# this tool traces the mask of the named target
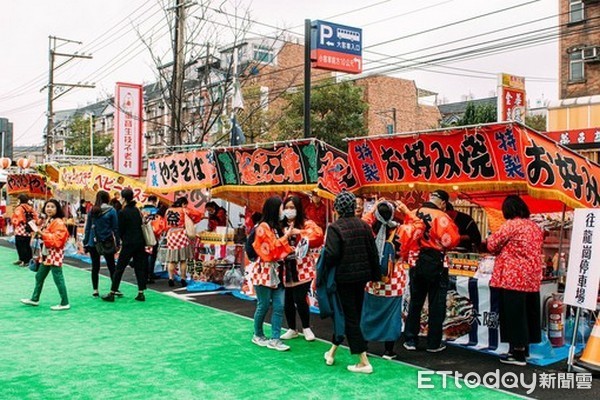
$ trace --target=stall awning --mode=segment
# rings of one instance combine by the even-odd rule
[[[196,150],[188,152],[175,154],[164,157],[152,159],[148,160],[148,169],[146,179],[146,186],[149,192],[160,194],[164,194],[185,191],[210,188],[217,185],[218,181],[212,150]]]
[[[46,179],[47,178],[40,174],[30,173],[21,173],[19,174],[9,174],[7,177],[7,193],[10,195],[16,195],[24,193],[33,198],[48,198],[52,197],[52,190],[47,184]]]
[[[349,161],[361,192],[427,190],[444,189],[451,193],[470,192],[484,192],[523,193],[538,199],[559,201],[573,208],[600,206],[600,194],[597,186],[600,181],[600,166],[545,136],[517,123],[500,123],[480,126],[385,136],[358,138],[349,140]]]
[[[254,209],[260,209],[265,199],[276,194],[282,195],[287,192],[298,192],[316,190],[320,196],[331,199],[342,190],[353,190],[356,186],[356,182],[350,170],[345,153],[316,139],[307,139],[294,141],[215,149],[214,154],[219,184],[212,189],[212,195],[240,205],[247,205]]]
[[[117,173],[110,169],[95,165],[86,165],[84,166],[76,166],[64,167],[60,169],[60,175],[58,185],[58,190],[87,190],[95,193],[100,190],[104,190],[112,194],[128,187],[133,190],[135,200],[142,201],[146,187],[143,182],[128,176]]]

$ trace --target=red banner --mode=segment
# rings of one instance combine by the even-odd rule
[[[600,145],[600,127],[595,128],[571,130],[547,132],[543,133],[553,140],[567,146],[571,145],[584,144],[593,144]]]
[[[177,154],[161,158],[149,160],[146,181],[146,185],[149,191],[163,193],[194,189],[210,188],[214,186],[218,183],[218,179],[213,159],[212,151],[203,150]]]
[[[449,191],[470,190],[517,191],[524,190],[537,197],[560,200],[572,207],[600,207],[600,198],[598,187],[600,180],[600,167],[574,152],[560,146],[555,142],[519,124],[496,124],[483,127],[432,132],[407,136],[381,137],[349,140],[349,161],[362,191],[407,191],[415,189],[426,190],[444,188]]]
[[[46,179],[44,176],[37,174],[9,174],[7,177],[7,191],[9,195],[12,195],[24,193],[32,197],[39,197],[48,198],[52,197],[52,189],[46,185]]]

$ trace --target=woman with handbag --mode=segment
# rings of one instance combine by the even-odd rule
[[[285,351],[291,348],[282,342],[280,338],[285,296],[284,285],[283,261],[293,250],[288,241],[289,237],[300,233],[298,229],[288,228],[284,234],[279,223],[284,219],[281,197],[275,196],[266,200],[263,206],[262,219],[255,230],[255,239],[252,245],[258,257],[252,276],[252,280],[257,298],[257,305],[254,317],[254,335],[251,341],[256,345],[280,351]],[[265,335],[263,329],[264,320],[272,304],[271,331],[272,338],[268,340]]]
[[[315,276],[315,259],[313,253],[299,254],[295,251],[289,254],[284,260],[285,268],[285,315],[289,329],[281,337],[282,341],[299,337],[296,321],[296,311],[300,317],[305,340],[310,341],[315,340],[315,336],[310,327],[310,312],[307,298],[310,286]],[[289,243],[292,247],[298,246],[303,238],[308,241],[308,249],[319,248],[323,243],[323,230],[314,222],[306,218],[299,196],[292,195],[287,197],[283,204],[283,210],[284,218],[283,227],[295,228],[301,231],[299,235],[290,236]]]
[[[95,205],[87,215],[85,227],[85,232],[83,241],[85,250],[90,256],[92,264],[92,268],[91,277],[93,289],[93,297],[99,297],[98,284],[99,286],[100,256],[104,256],[106,263],[112,280],[115,270],[115,255],[120,247],[118,220],[117,211],[109,204],[110,200],[110,196],[108,192],[101,190],[96,195]]]
[[[194,258],[194,253],[191,241],[195,235],[193,225],[201,220],[203,215],[197,210],[188,207],[188,200],[184,197],[179,197],[165,213],[167,246],[167,250],[165,260],[168,264],[168,270],[169,278],[168,283],[170,287],[174,287],[174,277],[176,265],[179,265],[179,271],[181,279],[181,287],[187,286],[186,278],[187,272],[187,260]]]
[[[61,297],[61,303],[50,308],[55,311],[69,310],[70,306],[62,269],[62,265],[64,256],[64,248],[69,237],[68,230],[63,220],[64,216],[60,203],[54,199],[50,199],[45,204],[43,210],[47,218],[42,227],[33,234],[37,238],[41,238],[43,247],[41,253],[40,265],[36,274],[36,281],[34,290],[30,299],[22,299],[21,303],[32,306],[38,306],[40,297],[44,282],[50,272],[52,272],[53,278]]]

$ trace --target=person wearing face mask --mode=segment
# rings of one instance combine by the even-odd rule
[[[305,340],[310,341],[315,340],[315,336],[310,327],[310,315],[307,297],[311,283],[315,276],[314,259],[313,255],[309,253],[300,258],[297,257],[296,253],[292,252],[285,258],[285,314],[289,330],[280,337],[284,340],[296,338],[299,336],[296,324],[296,311],[298,312],[302,324]],[[291,235],[288,240],[289,244],[293,247],[298,246],[302,238],[308,239],[308,249],[320,247],[323,243],[323,230],[311,220],[307,219],[304,214],[300,198],[293,195],[286,198],[283,204],[283,227],[300,230],[298,235]]]
[[[208,231],[212,232],[216,231],[216,228],[220,226],[224,227],[227,226],[227,214],[226,210],[218,205],[215,201],[210,201],[205,205],[205,209],[208,214]]]
[[[290,347],[283,343],[280,338],[284,307],[284,300],[285,296],[284,287],[285,276],[283,272],[283,261],[293,250],[289,243],[289,238],[300,233],[297,228],[288,228],[284,231],[280,225],[284,217],[281,197],[273,196],[266,200],[263,206],[262,218],[255,230],[255,238],[252,245],[258,257],[251,279],[254,286],[257,298],[257,305],[254,317],[254,335],[251,341],[256,345],[279,351],[287,351]],[[267,313],[272,306],[271,329],[271,340],[267,339],[263,329],[264,321]]]

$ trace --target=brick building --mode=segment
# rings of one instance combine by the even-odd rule
[[[597,162],[600,145],[594,132],[600,130],[600,32],[597,28],[600,24],[600,0],[559,0],[559,30],[560,34],[559,49],[559,100],[550,103],[548,107],[548,118],[547,123],[550,136],[564,144],[572,147]]]

